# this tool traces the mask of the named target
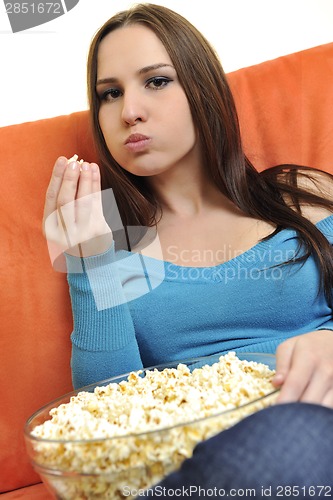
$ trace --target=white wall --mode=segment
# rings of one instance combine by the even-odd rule
[[[1,66],[0,89],[0,126],[50,117],[86,109],[85,65],[88,48],[92,37],[101,24],[116,12],[130,6],[135,1],[127,0],[80,0],[77,6],[63,16],[48,23],[26,31],[12,34],[2,1],[0,7],[0,48]],[[215,47],[220,55],[225,71],[231,71],[283,55],[333,41],[333,0],[153,0],[153,2],[172,8],[185,16],[202,31]]]

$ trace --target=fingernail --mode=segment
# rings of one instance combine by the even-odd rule
[[[88,171],[90,167],[89,164],[90,163],[84,162],[81,164],[81,169],[84,171]]]
[[[72,170],[76,170],[78,167],[78,162],[74,161],[76,162],[71,162],[68,167]]]
[[[64,157],[59,157],[57,162],[59,166],[63,167],[64,166],[67,164],[67,159]]]
[[[283,383],[284,379],[284,378],[283,374],[279,373],[276,373],[273,378],[272,381],[273,384],[276,385],[281,385]]]

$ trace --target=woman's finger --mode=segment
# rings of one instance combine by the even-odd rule
[[[59,193],[62,183],[65,170],[67,166],[67,159],[64,157],[59,157],[56,161],[53,170],[49,185],[46,193],[46,197],[44,209],[43,221],[45,222],[46,218],[55,213],[57,209],[57,202]]]
[[[293,352],[295,343],[295,339],[293,338],[284,342],[279,345],[276,351],[276,373],[273,379],[273,383],[276,387],[281,386],[284,381],[286,376],[290,370]]]
[[[93,192],[96,193],[100,193],[101,191],[101,182],[100,171],[98,165],[95,163],[91,163],[92,180]]]
[[[92,181],[93,203],[93,212],[96,217],[99,217],[104,219],[102,199],[100,171],[98,165],[94,163],[91,164],[92,177]]]
[[[62,225],[64,222],[69,229],[74,223],[75,221],[75,201],[77,193],[78,185],[80,174],[80,167],[78,161],[73,161],[68,164],[64,172],[62,183],[59,192],[57,202],[57,206],[59,218],[59,223]]]
[[[303,349],[298,349],[295,347],[293,351],[293,355],[291,360],[290,369],[286,375],[277,400],[278,403],[287,403],[301,400],[303,394],[310,383],[315,371],[315,366],[307,357]]]
[[[77,192],[77,198],[81,198],[91,194],[92,192],[92,173],[90,165],[88,162],[83,162],[80,166],[80,175],[78,187]]]
[[[322,405],[333,409],[333,388],[331,388],[326,394],[323,399],[322,401]]]
[[[78,227],[84,226],[88,226],[90,220],[92,209],[92,173],[89,162],[82,162],[80,176],[77,192],[77,198],[75,204],[75,219]]]
[[[310,382],[306,388],[300,399],[302,402],[314,404],[322,404],[325,399],[326,395],[333,389],[332,382],[326,375],[324,370],[320,370],[320,366],[313,374]]]
[[[281,388],[279,395],[277,399],[277,403],[289,403],[301,400],[302,395],[306,388],[309,381],[310,376],[311,378],[311,373],[304,374],[302,377],[297,369],[291,369],[284,382]]]

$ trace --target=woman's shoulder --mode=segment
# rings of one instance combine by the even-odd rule
[[[333,175],[324,171],[312,169],[301,169],[297,173],[296,177],[297,181],[297,187],[305,191],[311,195],[313,195],[312,199],[300,201],[300,207],[302,215],[314,224],[316,224],[333,214]],[[292,207],[291,197],[287,195],[286,200],[290,205]],[[282,180],[284,174],[280,173],[280,180]]]
[[[325,209],[327,208],[305,206],[302,210],[302,213],[304,217],[314,224],[318,225],[317,224],[325,220],[330,216],[333,215],[333,210]]]
[[[316,204],[303,203],[301,206],[302,215],[308,219],[314,224],[316,224],[333,214],[333,176],[325,172],[317,171],[313,171],[309,177],[300,176],[298,180],[299,185],[311,193],[324,199],[331,203],[331,205],[323,206]]]

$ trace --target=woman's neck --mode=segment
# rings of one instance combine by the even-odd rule
[[[203,214],[208,210],[216,208],[222,208],[226,210],[235,210],[236,208],[218,189],[207,175],[202,169],[194,167],[190,169],[170,170],[161,175],[150,178],[149,182],[154,190],[161,206],[163,216],[178,217],[182,219],[191,218]]]

